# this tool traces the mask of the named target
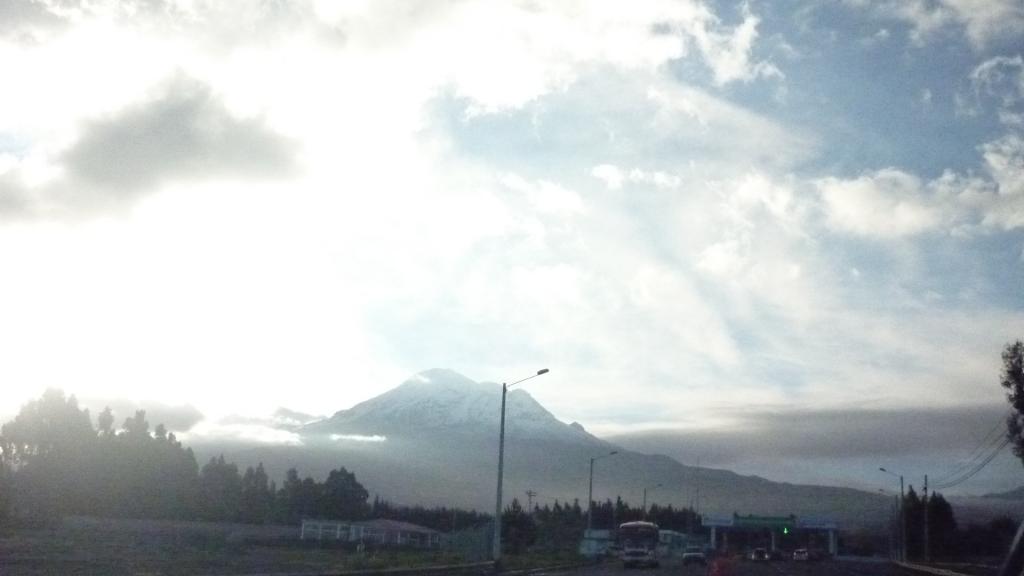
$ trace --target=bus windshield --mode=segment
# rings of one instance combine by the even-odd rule
[[[648,549],[653,549],[657,547],[659,536],[659,529],[657,525],[649,522],[631,522],[620,525],[618,532],[618,538],[620,545],[623,549],[633,549],[637,548]]]

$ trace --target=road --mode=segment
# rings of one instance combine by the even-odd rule
[[[733,564],[731,572],[728,576],[907,576],[905,572],[887,562],[840,561],[808,562],[760,562],[738,561]],[[603,576],[628,574],[638,576],[706,576],[707,572],[703,567],[692,566],[684,568],[677,563],[667,563],[656,569],[623,569],[620,563],[607,563],[600,565],[573,570],[545,572],[543,576]]]

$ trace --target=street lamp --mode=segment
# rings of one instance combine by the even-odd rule
[[[643,488],[643,516],[646,520],[647,516],[647,504],[646,506],[647,498],[647,493],[648,489],[652,489],[658,488],[663,486],[662,482],[652,486]]]
[[[592,528],[593,503],[593,499],[592,495],[593,491],[593,478],[594,462],[600,459],[610,457],[619,453],[616,451],[612,451],[607,454],[600,456],[590,458],[590,469],[589,480],[588,501],[587,526],[588,534]]]
[[[905,501],[904,494],[904,479],[902,475],[890,471],[883,467],[879,467],[879,471],[898,478],[900,483],[899,521],[899,537],[900,541],[899,552],[899,559],[904,562],[906,561],[906,532],[905,509],[904,505]]]
[[[503,465],[506,396],[509,388],[525,381],[547,373],[550,371],[546,368],[539,370],[535,374],[517,381],[510,384],[502,383],[502,392],[499,443],[496,502],[492,549],[492,558],[495,563],[500,562],[501,552],[501,532]]]

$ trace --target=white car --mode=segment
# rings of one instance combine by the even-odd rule
[[[702,549],[698,547],[686,547],[682,556],[682,562],[684,566],[695,564],[705,565],[707,561],[706,555]]]

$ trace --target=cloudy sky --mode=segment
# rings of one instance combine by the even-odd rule
[[[9,414],[47,387],[133,403],[190,404],[208,417],[268,413],[279,406],[320,414],[352,406],[431,366],[451,368],[477,380],[511,380],[546,366],[553,372],[527,389],[554,413],[600,434],[681,431],[718,437],[796,413],[815,423],[807,433],[828,437],[829,421],[871,422],[877,413],[972,414],[963,457],[1001,416],[1000,348],[1024,334],[1024,11],[1018,0],[504,2],[103,0],[8,0],[0,4],[0,345],[1,413]],[[907,419],[913,437],[923,436],[919,420]]]

